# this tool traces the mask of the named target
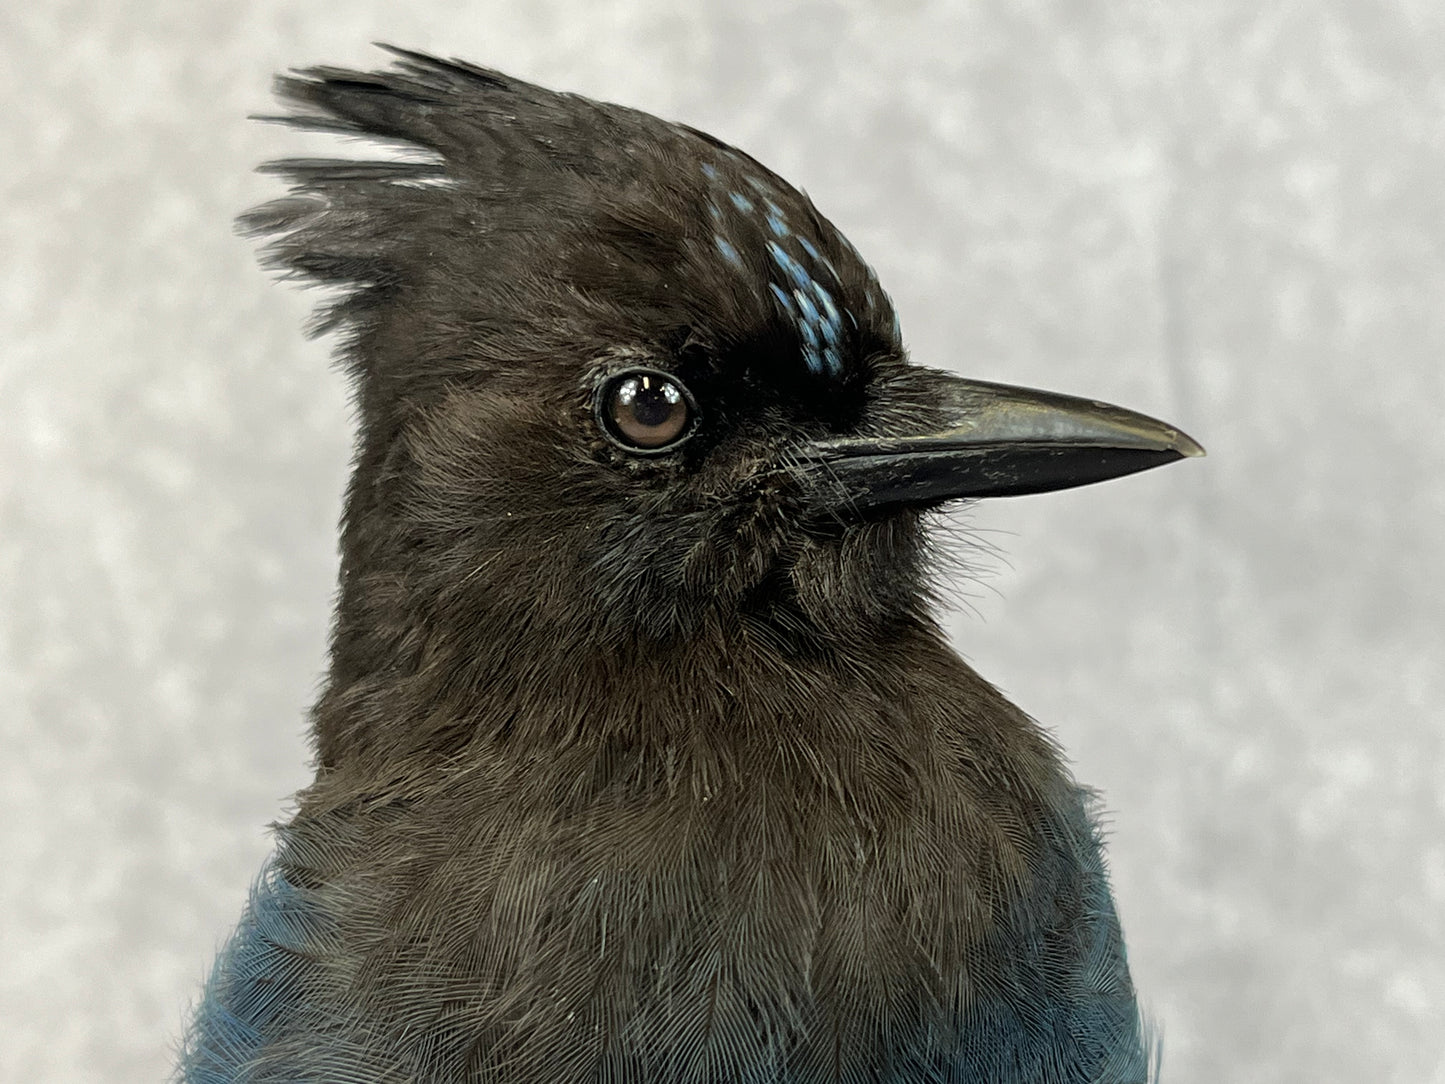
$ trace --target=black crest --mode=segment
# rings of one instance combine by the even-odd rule
[[[267,260],[285,272],[338,292],[318,313],[314,331],[344,326],[353,337],[380,336],[365,353],[370,361],[385,355],[388,323],[408,324],[407,375],[471,368],[492,361],[541,360],[602,339],[623,346],[696,341],[720,351],[744,347],[827,380],[841,380],[869,356],[899,351],[895,317],[871,270],[807,197],[746,155],[704,134],[640,112],[546,89],[473,65],[386,46],[398,58],[391,70],[369,73],[321,66],[278,78],[277,94],[294,111],[271,119],[304,130],[359,137],[394,148],[389,159],[290,158],[261,167],[290,180],[291,192],[242,216],[245,231],[273,236]]]

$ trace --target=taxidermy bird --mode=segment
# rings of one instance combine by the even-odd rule
[[[181,1081],[729,1084],[1143,1082],[1150,1061],[1090,804],[1047,734],[955,655],[931,612],[931,513],[951,501],[1081,486],[1202,453],[1175,427],[1099,402],[964,379],[908,362],[891,303],[863,259],[803,194],[747,155],[697,130],[463,64],[396,49],[392,68],[374,74],[319,66],[278,80],[288,125],[388,144],[379,160],[288,159],[263,167],[289,180],[291,193],[244,216],[279,270],[329,291],[317,326],[338,330],[359,413],[358,447],[343,520],[340,586],[327,681],[313,716],[316,769],[209,980],[181,1054]]]

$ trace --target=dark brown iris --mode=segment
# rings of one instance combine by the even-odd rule
[[[616,440],[625,446],[642,451],[662,450],[684,438],[691,428],[693,413],[688,395],[679,383],[665,374],[654,372],[633,372],[616,377],[605,389],[601,405],[605,423]]]

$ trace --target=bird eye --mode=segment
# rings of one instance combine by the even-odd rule
[[[693,399],[682,384],[667,374],[651,370],[634,370],[611,378],[601,389],[597,406],[600,421],[605,432],[617,443],[633,453],[654,454],[670,450],[691,435],[697,416]]]

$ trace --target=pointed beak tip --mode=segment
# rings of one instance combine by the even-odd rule
[[[1088,485],[1207,454],[1204,447],[1180,429],[1158,419],[1105,403],[1025,388],[948,377],[938,394],[945,422],[935,428],[887,437],[831,438],[810,447],[821,503],[835,509],[841,493],[851,511],[898,505],[936,506],[946,501],[1031,494]]]
[[[1198,458],[1205,457],[1207,453],[1204,447],[1188,435],[1180,431],[1176,431],[1176,435],[1172,443],[1173,449],[1183,458]]]

